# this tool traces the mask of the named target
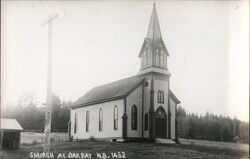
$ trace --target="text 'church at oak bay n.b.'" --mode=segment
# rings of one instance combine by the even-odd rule
[[[153,141],[158,138],[173,139],[171,140],[178,141],[177,133],[176,108],[180,102],[169,88],[170,74],[167,67],[167,58],[169,55],[168,51],[163,41],[161,33],[155,5],[154,4],[149,25],[147,36],[144,40],[142,47],[139,53],[139,57],[141,60],[141,67],[139,72],[137,75],[93,88],[73,103],[70,107],[69,136],[74,140],[82,140],[91,138],[100,139],[125,140],[146,140]]]

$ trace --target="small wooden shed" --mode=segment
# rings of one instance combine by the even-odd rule
[[[21,135],[21,131],[22,133],[23,129],[16,119],[11,119],[1,118],[0,131],[0,149],[18,149],[20,145]]]

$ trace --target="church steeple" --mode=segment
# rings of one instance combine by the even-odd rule
[[[153,5],[152,14],[151,12],[151,17],[148,30],[147,37],[148,38],[152,40],[153,43],[154,41],[155,43],[156,39],[161,38],[161,34],[159,22],[156,9],[155,2]]]
[[[169,56],[169,54],[165,45],[162,39],[161,31],[156,9],[156,6],[154,2],[148,29],[147,35],[145,39],[144,40],[142,47],[140,51],[139,56],[141,59],[141,68],[139,74],[143,74],[151,72],[157,72],[162,74],[166,74],[170,75],[167,68],[167,56]]]

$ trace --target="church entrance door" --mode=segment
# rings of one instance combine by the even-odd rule
[[[155,121],[156,127],[155,125],[156,131],[155,131],[156,133],[156,138],[166,138],[167,136],[167,125],[166,114],[163,108],[161,106],[159,107],[158,107],[156,111]]]

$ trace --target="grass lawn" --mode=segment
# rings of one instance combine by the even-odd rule
[[[104,153],[112,159],[113,158],[111,154],[113,152],[117,153],[120,152],[124,152],[127,159],[148,159],[183,158],[214,158],[229,158],[236,159],[248,158],[249,152],[247,151],[241,151],[239,150],[220,147],[216,147],[196,145],[173,145],[150,143],[143,143],[137,142],[123,143],[104,141],[88,141],[70,142],[63,141],[59,142],[53,142],[51,145],[51,151],[54,155],[55,159],[59,153],[65,153],[66,158],[68,158],[69,153],[77,153],[79,154],[84,153],[88,153],[92,154],[92,159],[97,157],[97,153]],[[1,152],[0,157],[2,159],[30,159],[30,152],[42,152],[42,144],[30,145],[21,145],[20,149],[16,151],[7,151]]]

